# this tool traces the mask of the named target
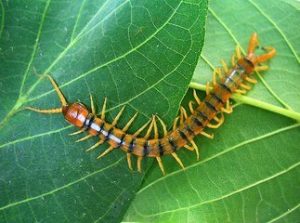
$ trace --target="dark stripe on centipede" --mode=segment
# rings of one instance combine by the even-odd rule
[[[188,141],[188,138],[184,132],[185,131],[179,130],[178,131],[182,139],[185,139],[183,140]]]
[[[205,101],[205,104],[208,105],[206,106],[212,110],[212,111],[217,112],[217,110],[214,105],[212,105],[209,101]]]
[[[219,83],[220,86],[224,89],[230,93],[232,93],[231,89],[224,84],[223,83]]]
[[[185,128],[191,135],[194,135],[194,132],[188,124]]]
[[[120,142],[118,144],[118,148],[123,144],[125,136],[127,135],[125,134],[123,134],[120,139]]]
[[[113,130],[113,128],[112,128],[107,131],[107,135],[105,137],[105,141],[106,141],[111,138],[110,137],[110,136]]]
[[[135,146],[134,141],[135,143],[135,139],[132,139],[130,143],[129,142],[128,152],[131,153],[132,153],[133,150]]]
[[[197,114],[203,117],[204,120],[208,120],[208,118],[203,112],[199,111],[197,111]]]
[[[219,103],[224,104],[223,100],[218,96],[214,93],[210,94],[212,95],[212,97],[216,99]]]
[[[159,139],[158,144],[159,152],[160,156],[163,156],[164,154],[163,145],[162,145],[160,140]]]
[[[172,146],[172,150],[175,152],[177,148],[176,144],[173,139],[170,139],[169,137],[168,141],[171,146]]]
[[[97,135],[99,135],[103,129],[105,123],[103,122],[100,127],[101,128],[97,131]]]
[[[146,140],[143,147],[143,155],[144,157],[148,155],[149,153],[149,147],[148,140]]]
[[[200,127],[204,127],[201,121],[196,117],[192,117],[192,121],[198,126]]]

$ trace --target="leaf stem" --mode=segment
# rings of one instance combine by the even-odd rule
[[[273,105],[256,99],[246,96],[237,94],[233,94],[231,98],[236,101],[242,103],[250,105],[266,110],[291,118],[300,122],[300,113]],[[207,90],[206,89],[206,86],[202,84],[199,84],[195,82],[191,82],[189,86],[191,88],[197,89],[203,91]]]

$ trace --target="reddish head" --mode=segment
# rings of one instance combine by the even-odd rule
[[[82,104],[78,102],[77,103],[73,103],[69,105],[63,106],[63,107],[62,111],[65,119],[66,120],[73,125],[80,128],[83,127],[85,121],[89,113],[88,109]]]

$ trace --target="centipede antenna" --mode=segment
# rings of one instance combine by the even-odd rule
[[[135,137],[136,137],[148,126],[152,119],[151,119],[146,123],[132,135]]]
[[[62,105],[62,107],[64,107],[68,105],[68,104],[63,94],[54,80],[50,75],[44,75],[47,76],[50,81],[52,84],[59,98]]]
[[[87,135],[75,141],[77,142],[81,142],[86,140],[94,136],[92,135]]]
[[[201,132],[200,133],[200,134],[210,139],[213,139],[214,137],[214,135],[213,134],[209,134],[203,131]]]
[[[92,95],[90,93],[90,98],[91,106],[92,114],[96,115],[94,114],[96,114],[95,107]]]
[[[166,125],[165,124],[162,119],[158,116],[156,116],[160,122],[161,125],[163,129],[163,135],[166,136],[168,132],[167,131]]]
[[[164,176],[166,173],[165,172],[161,158],[162,157],[156,157],[156,159],[159,165],[160,169]]]
[[[117,123],[120,117],[124,111],[125,107],[126,106],[123,106],[115,118],[112,123],[112,126],[115,126]]]
[[[141,164],[143,157],[139,156],[137,159],[137,166],[138,172],[142,172]]]
[[[107,97],[105,97],[102,109],[101,114],[101,119],[104,120],[105,118],[106,105],[107,101]]]
[[[177,162],[181,167],[182,169],[186,169],[185,168],[182,162],[175,152],[171,153],[171,154]]]
[[[129,153],[127,153],[127,160],[128,166],[130,170],[133,170],[132,165],[131,158],[131,154]]]
[[[99,141],[95,144],[87,149],[86,148],[86,152],[88,152],[94,149],[100,145],[104,143],[104,140],[101,140]]]
[[[69,134],[71,136],[79,134],[84,132],[86,130],[83,129],[81,129],[77,131]]]
[[[198,105],[200,105],[201,101],[198,96],[196,91],[194,88],[193,93],[193,95]]]
[[[40,109],[28,106],[28,107],[23,108],[26,109],[27,109],[35,112],[49,114],[58,113],[62,113],[62,108],[48,109]]]
[[[137,116],[138,114],[138,112],[136,113],[135,114],[128,122],[122,130],[124,132],[126,132],[129,128],[130,126],[133,122]]]
[[[111,146],[107,149],[96,158],[99,159],[101,158],[113,150],[114,148],[115,147]]]

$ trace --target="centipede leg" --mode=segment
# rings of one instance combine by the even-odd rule
[[[189,107],[190,112],[193,114],[194,113],[194,109],[193,106],[194,102],[192,101],[190,101],[188,105]]]
[[[197,160],[199,160],[200,155],[199,154],[199,149],[195,142],[193,141],[195,140],[190,140],[190,142],[192,145],[196,153]]]
[[[102,109],[101,114],[101,119],[104,120],[105,118],[106,107],[107,101],[107,97],[105,97]]]
[[[113,148],[115,147],[111,146],[107,149],[96,158],[99,159],[101,158],[113,150],[115,149]]]
[[[104,140],[101,140],[99,141],[95,144],[87,149],[86,148],[86,152],[88,152],[94,149],[100,145],[104,143]]]
[[[269,69],[269,66],[265,65],[260,65],[262,66],[256,66],[255,69],[256,72],[263,71],[265,71]]]
[[[180,124],[182,125],[185,119],[187,119],[188,115],[187,117],[187,113],[184,107],[181,106],[180,109]]]
[[[86,130],[83,129],[81,129],[79,130],[69,134],[71,136],[79,134],[84,132]]]
[[[236,89],[235,92],[239,94],[246,94],[248,92],[246,90]]]
[[[250,83],[255,84],[257,83],[257,80],[253,78],[247,77],[244,79]]]
[[[229,99],[226,103],[226,107],[225,108],[221,108],[221,111],[228,114],[231,114],[233,110],[232,111],[232,106],[230,106],[230,104]]]
[[[151,121],[151,119],[146,123],[139,129],[133,134],[133,137],[137,137],[149,124]]]
[[[194,98],[198,105],[200,105],[201,101],[198,96],[196,91],[194,88],[193,93]]]
[[[160,122],[161,125],[163,129],[163,135],[166,136],[168,132],[167,131],[166,125],[165,124],[162,119],[158,116],[156,116]]]
[[[176,117],[174,120],[173,125],[173,129],[174,131],[177,127],[177,125],[179,118],[179,117]]]
[[[138,172],[142,172],[142,166],[141,168],[142,164],[142,161],[143,157],[139,156],[137,159],[137,166]]]
[[[210,139],[213,139],[214,137],[214,135],[213,134],[209,134],[203,131],[201,132],[200,133],[200,134]]]
[[[156,157],[156,159],[159,165],[160,169],[164,176],[166,174],[164,168],[161,158],[162,157]]]
[[[235,56],[236,55],[232,55],[231,60],[232,67],[233,65],[234,67],[236,63]]]
[[[87,135],[75,141],[77,142],[81,142],[86,140],[94,136],[92,135]]]
[[[216,116],[214,119],[215,120],[219,123],[215,124],[213,124],[209,123],[208,122],[207,127],[212,128],[218,128],[222,125],[224,121],[224,117],[223,113],[221,113],[221,117],[219,120]]]
[[[92,114],[96,115],[94,114],[96,114],[95,107],[92,95],[90,93],[90,98],[91,108]]]
[[[242,84],[239,85],[246,90],[251,90],[251,87],[247,85],[242,83]]]
[[[228,73],[229,70],[227,65],[225,61],[222,59],[221,62],[223,68],[226,74],[227,73]]]
[[[210,83],[208,81],[206,84],[206,95],[209,95],[210,93]]]
[[[171,154],[177,162],[181,167],[182,169],[186,169],[185,168],[182,162],[175,152],[171,153]]]
[[[242,54],[239,46],[236,46],[236,50],[235,48],[236,52],[237,59],[241,59],[242,58]]]
[[[147,131],[145,136],[143,137],[146,139],[148,139],[149,138],[153,128],[155,124],[153,123],[156,123],[155,118],[155,116],[153,115],[150,125]]]
[[[133,170],[132,166],[131,157],[131,153],[127,153],[127,160],[128,166],[130,170]]]
[[[125,106],[123,106],[115,118],[112,123],[112,126],[115,126],[117,123],[123,112],[124,112]]]
[[[135,114],[128,122],[124,127],[122,130],[123,132],[127,132],[127,130],[128,130],[130,126],[133,122],[137,116],[138,114],[139,113],[135,113]]]

